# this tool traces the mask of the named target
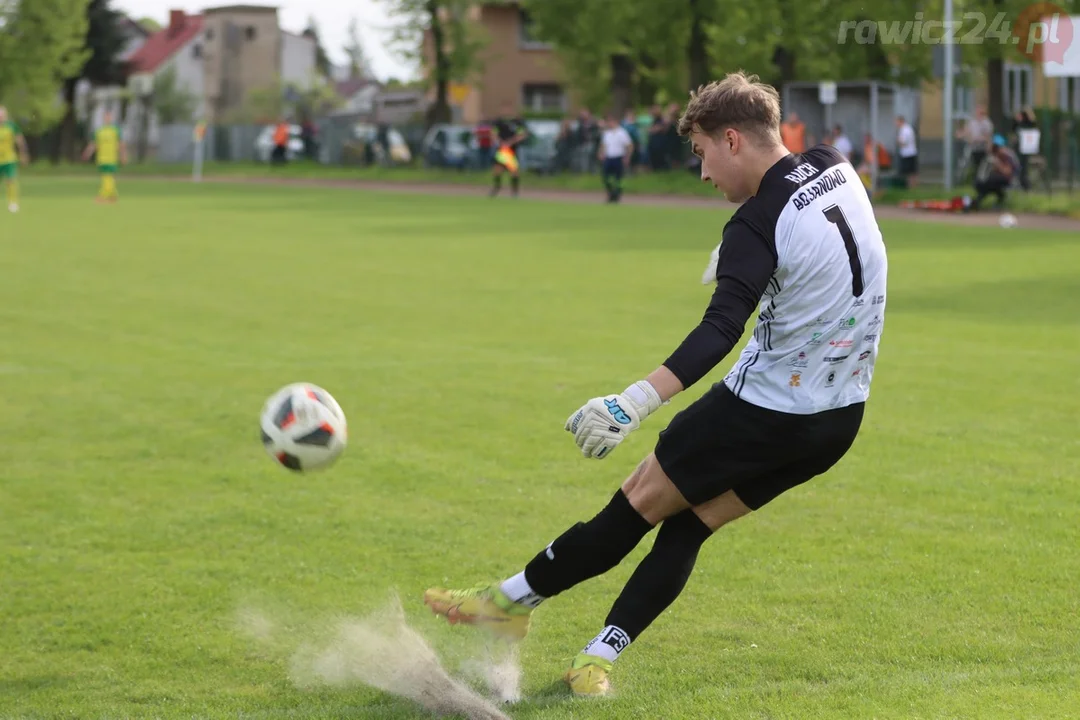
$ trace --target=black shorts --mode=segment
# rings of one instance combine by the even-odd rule
[[[907,176],[917,173],[918,169],[918,155],[908,157],[900,156],[900,165],[899,169],[902,176]]]
[[[668,427],[660,432],[655,455],[661,467],[686,499],[696,507],[730,490],[751,509],[756,510],[787,490],[824,473],[840,460],[854,442],[863,418],[865,403],[860,403],[811,415],[798,415],[779,412],[753,405],[737,397],[722,382],[716,384],[692,405],[675,415]]]

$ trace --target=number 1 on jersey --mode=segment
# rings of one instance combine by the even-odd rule
[[[841,208],[834,204],[824,209],[823,212],[827,220],[837,226],[846,248],[849,259],[850,268],[852,273],[852,290],[855,297],[860,297],[864,292],[861,262],[859,257],[857,245],[853,233]]]

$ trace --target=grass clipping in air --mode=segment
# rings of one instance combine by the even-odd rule
[[[464,716],[472,720],[511,720],[494,704],[448,673],[427,641],[408,625],[399,599],[393,595],[387,605],[379,611],[363,618],[345,618],[337,620],[324,640],[302,643],[290,656],[290,678],[299,689],[326,686],[342,688],[362,684],[408,699],[437,714]],[[515,654],[496,663],[489,658],[471,663],[470,674],[476,674],[504,703],[519,700],[520,671]],[[248,634],[266,641],[273,633],[273,625],[265,616],[248,612],[243,624]]]

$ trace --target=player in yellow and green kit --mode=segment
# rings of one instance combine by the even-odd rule
[[[103,122],[96,132],[94,140],[88,145],[83,155],[83,159],[88,160],[96,151],[96,160],[101,176],[101,184],[97,200],[101,202],[115,202],[118,198],[115,176],[121,163],[126,163],[126,147],[123,142],[120,129],[113,121],[112,112],[105,112]]]
[[[18,125],[8,119],[6,108],[0,105],[0,179],[6,186],[8,206],[9,212],[18,212],[18,194],[17,167],[20,160],[24,164],[29,163],[29,154],[25,139]]]

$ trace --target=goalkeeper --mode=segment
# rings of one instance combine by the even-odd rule
[[[593,398],[567,420],[566,427],[585,457],[606,458],[631,431],[672,397],[705,377],[734,347],[757,310],[755,331],[730,373],[670,421],[650,453],[597,515],[568,529],[532,559],[520,573],[500,583],[463,590],[430,588],[424,603],[449,622],[479,625],[510,641],[525,637],[533,609],[545,600],[617,566],[650,531],[659,526],[655,542],[616,599],[602,629],[574,660],[564,679],[578,695],[605,695],[614,661],[681,594],[703,544],[716,530],[833,467],[852,446],[861,424],[883,324],[887,260],[873,210],[852,166],[833,147],[821,145],[800,154],[790,154],[781,142],[779,98],[774,88],[737,72],[694,93],[678,126],[702,161],[701,178],[741,205],[727,224],[703,281],[717,284],[703,319],[661,366],[620,393]]]

